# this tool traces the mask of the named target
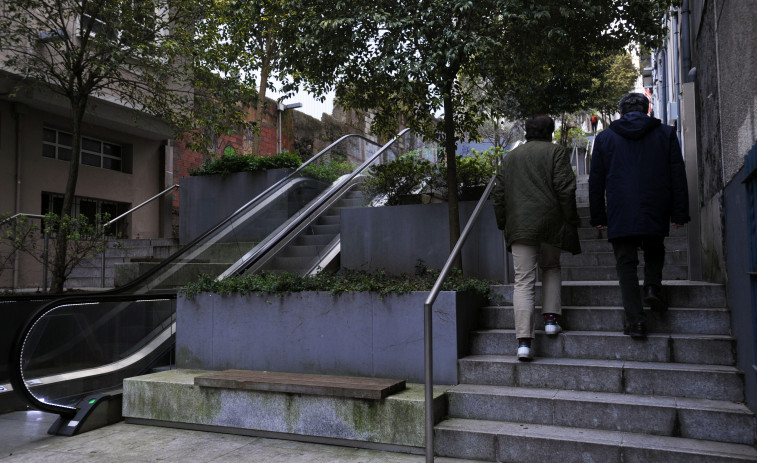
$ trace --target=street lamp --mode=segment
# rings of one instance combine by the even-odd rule
[[[281,126],[282,122],[282,114],[285,110],[297,108],[302,107],[302,103],[294,103],[285,105],[279,102],[278,107],[278,133],[277,154],[282,152],[282,128]]]

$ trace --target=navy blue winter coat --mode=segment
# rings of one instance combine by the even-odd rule
[[[608,229],[608,239],[638,235],[668,236],[671,223],[687,223],[690,219],[688,209],[688,192],[685,167],[676,133],[673,127],[661,124],[660,120],[638,112],[631,112],[612,122],[609,128],[597,135],[592,155],[589,183],[591,222],[593,226],[607,225]]]

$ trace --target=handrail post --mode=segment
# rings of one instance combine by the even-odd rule
[[[109,221],[103,224],[103,234],[106,228],[115,222],[139,209],[152,201],[157,199],[178,188],[180,188],[180,184],[175,184],[170,187],[155,195],[129,210]],[[105,288],[105,272],[106,258],[105,254],[107,249],[107,244],[101,255],[101,287]]]
[[[106,258],[105,254],[107,249],[107,244],[101,255],[101,288],[105,288],[105,262]]]
[[[49,262],[48,264],[49,250],[49,232],[45,229],[44,236],[43,259],[43,291],[47,293],[48,287],[48,268]]]
[[[492,177],[453,249],[449,256],[424,304],[424,384],[425,392],[424,396],[425,404],[425,451],[427,463],[434,463],[434,442],[433,429],[434,423],[433,400],[433,332],[432,328],[433,304],[439,293],[448,274],[452,267],[455,260],[467,238],[494,186],[496,177]]]
[[[426,302],[424,306],[424,366],[425,412],[425,449],[426,463],[434,463],[434,433],[433,429],[434,425],[433,394],[433,332],[432,323],[433,313],[432,311],[433,303]]]

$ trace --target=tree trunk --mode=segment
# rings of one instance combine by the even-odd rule
[[[81,156],[81,126],[87,103],[86,97],[79,100],[72,101],[72,149],[67,182],[59,221],[54,231],[55,235],[55,249],[52,270],[52,279],[50,293],[62,293],[66,277],[67,248],[68,242],[65,232],[61,228],[63,216],[72,216],[76,188]]]
[[[452,97],[452,85],[451,82],[445,92],[443,101],[444,109],[444,148],[446,157],[447,167],[448,203],[450,242],[450,252],[454,248],[460,236],[459,206],[458,202],[457,185],[456,160],[456,147],[454,113],[454,103]],[[460,254],[455,258],[454,265],[456,267],[462,269],[462,260]]]
[[[274,41],[271,37],[266,35],[263,39],[265,44],[265,52],[261,64],[261,72],[259,85],[258,98],[254,110],[254,116],[258,133],[253,139],[252,154],[260,156],[260,148],[263,125],[262,127],[264,116],[263,107],[264,107],[268,81],[271,69],[271,64],[274,48]]]

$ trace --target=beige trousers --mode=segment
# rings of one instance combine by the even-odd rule
[[[514,292],[513,297],[516,338],[534,338],[534,331],[535,285],[537,277],[537,262],[540,261],[540,267],[542,271],[542,314],[549,313],[561,314],[561,282],[560,249],[548,244],[528,241],[517,241],[511,244],[515,274]]]

